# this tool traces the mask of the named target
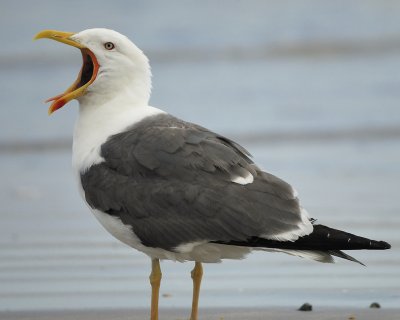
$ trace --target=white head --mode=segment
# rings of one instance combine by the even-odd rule
[[[125,36],[115,31],[107,29],[98,28],[94,29],[90,29],[77,33],[73,33],[50,30],[41,31],[34,39],[44,38],[48,38],[77,47],[81,50],[83,59],[83,65],[76,81],[62,94],[48,100],[53,102],[49,109],[49,114],[60,108],[72,99],[78,99],[81,106],[86,107],[103,104],[115,99],[124,99],[132,105],[147,105],[150,97],[151,85],[151,73],[149,63],[147,58],[139,48],[135,45]]]

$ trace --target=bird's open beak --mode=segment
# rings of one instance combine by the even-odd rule
[[[83,64],[78,76],[74,83],[63,93],[49,99],[45,102],[53,101],[48,111],[49,115],[62,107],[71,100],[75,99],[83,95],[89,85],[91,85],[96,78],[98,72],[99,66],[98,62],[94,54],[87,48],[78,42],[70,38],[75,33],[52,30],[45,30],[38,33],[34,38],[34,40],[38,39],[47,38],[79,48],[81,51],[83,60]]]

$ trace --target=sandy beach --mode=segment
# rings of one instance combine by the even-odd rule
[[[236,309],[232,308],[226,309],[209,309],[201,310],[200,319],[205,320],[259,320],[263,319],[278,320],[288,320],[292,319],[301,320],[329,320],[348,320],[398,320],[400,317],[400,309],[378,309],[324,308],[309,312],[304,312],[289,308],[249,309]],[[105,319],[122,320],[141,320],[149,318],[149,311],[145,309],[123,310],[97,310],[77,311],[15,312],[4,312],[0,313],[0,320],[56,320],[101,320]],[[189,310],[183,309],[165,309],[160,311],[160,318],[166,320],[185,320],[189,314]]]

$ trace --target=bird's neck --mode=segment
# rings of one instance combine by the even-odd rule
[[[124,103],[124,100],[113,100],[97,106],[93,105],[80,105],[80,110],[78,119],[76,123],[73,140],[73,167],[78,173],[84,171],[92,165],[103,161],[100,154],[101,150],[101,146],[112,135],[119,133],[132,126],[146,117],[165,112],[156,108],[146,105],[135,105]]]
[[[79,98],[80,115],[87,112],[93,112],[93,110],[101,109],[101,113],[108,108],[114,109],[113,106],[117,106],[118,108],[122,108],[126,107],[131,108],[147,106],[149,102],[151,90],[151,82],[150,77],[144,77],[149,79],[147,81],[143,81],[143,79],[132,79],[129,81],[129,85],[115,85],[114,87],[110,86],[102,86],[105,81],[96,83],[85,92],[85,94]]]

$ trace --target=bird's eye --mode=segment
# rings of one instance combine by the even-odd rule
[[[111,42],[106,42],[104,45],[105,49],[110,50],[114,49],[115,47],[115,45]]]

